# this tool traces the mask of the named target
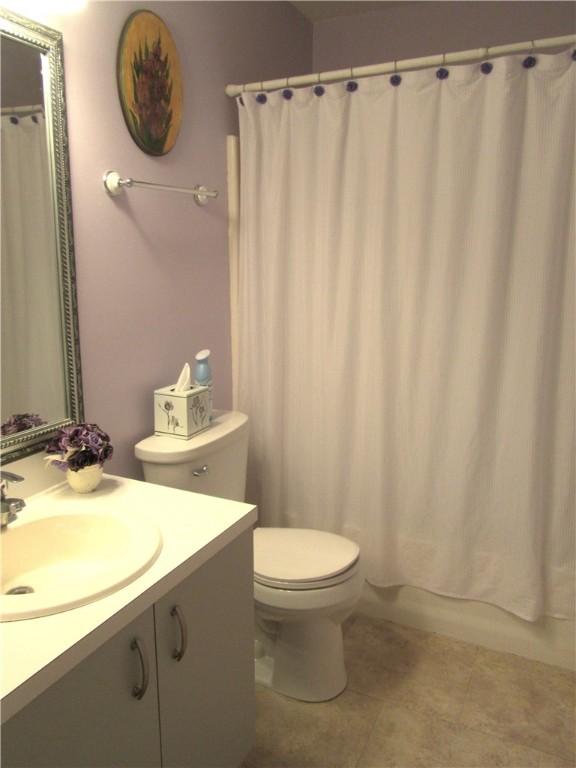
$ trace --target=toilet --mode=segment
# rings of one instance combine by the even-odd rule
[[[338,695],[346,686],[341,624],[351,613],[360,595],[363,580],[360,571],[359,548],[356,543],[333,533],[309,529],[257,527],[254,532],[255,672],[257,682],[295,699],[312,702],[325,701]],[[211,427],[187,440],[158,435],[147,437],[135,445],[135,455],[142,462],[145,481],[243,502],[245,493],[248,441],[248,416],[237,411],[215,411]]]
[[[254,587],[256,622],[255,665],[257,681],[293,698],[313,702],[324,701],[335,697],[345,688],[347,679],[345,670],[342,637],[342,623],[351,613],[358,600],[362,585],[359,563],[359,548],[355,543],[339,535],[317,530],[261,527],[254,530]]]

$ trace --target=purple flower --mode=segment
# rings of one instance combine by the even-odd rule
[[[96,464],[95,457],[91,450],[87,449],[80,449],[73,454],[68,460],[68,468],[74,471]]]
[[[48,455],[48,459],[60,469],[76,471],[86,467],[98,464],[102,466],[105,461],[112,457],[113,451],[109,435],[99,428],[97,424],[85,423],[61,428],[55,436],[48,443],[45,450]]]
[[[14,414],[5,422],[0,427],[0,435],[5,436],[13,434],[38,426],[48,423],[37,414],[25,413],[23,414]]]

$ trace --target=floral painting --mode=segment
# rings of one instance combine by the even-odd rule
[[[120,100],[125,120],[133,139],[144,152],[151,155],[163,155],[170,151],[176,142],[180,127],[182,112],[182,85],[178,53],[170,32],[160,17],[150,11],[139,11],[132,14],[125,23],[118,50],[118,84]]]

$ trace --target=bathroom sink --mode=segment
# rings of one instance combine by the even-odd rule
[[[141,520],[132,523],[116,515],[104,513],[72,513],[48,516],[8,527],[0,534],[1,556],[1,577],[0,618],[2,622],[33,618],[61,612],[84,605],[114,592],[140,576],[156,559],[162,547],[161,534],[157,527]]]

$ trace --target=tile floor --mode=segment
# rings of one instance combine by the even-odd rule
[[[349,679],[347,688],[337,699],[319,705],[297,702],[262,688],[257,689],[256,744],[243,765],[247,768],[575,768],[575,675],[560,668],[493,651],[431,633],[359,616],[349,622],[345,630],[345,650]]]

